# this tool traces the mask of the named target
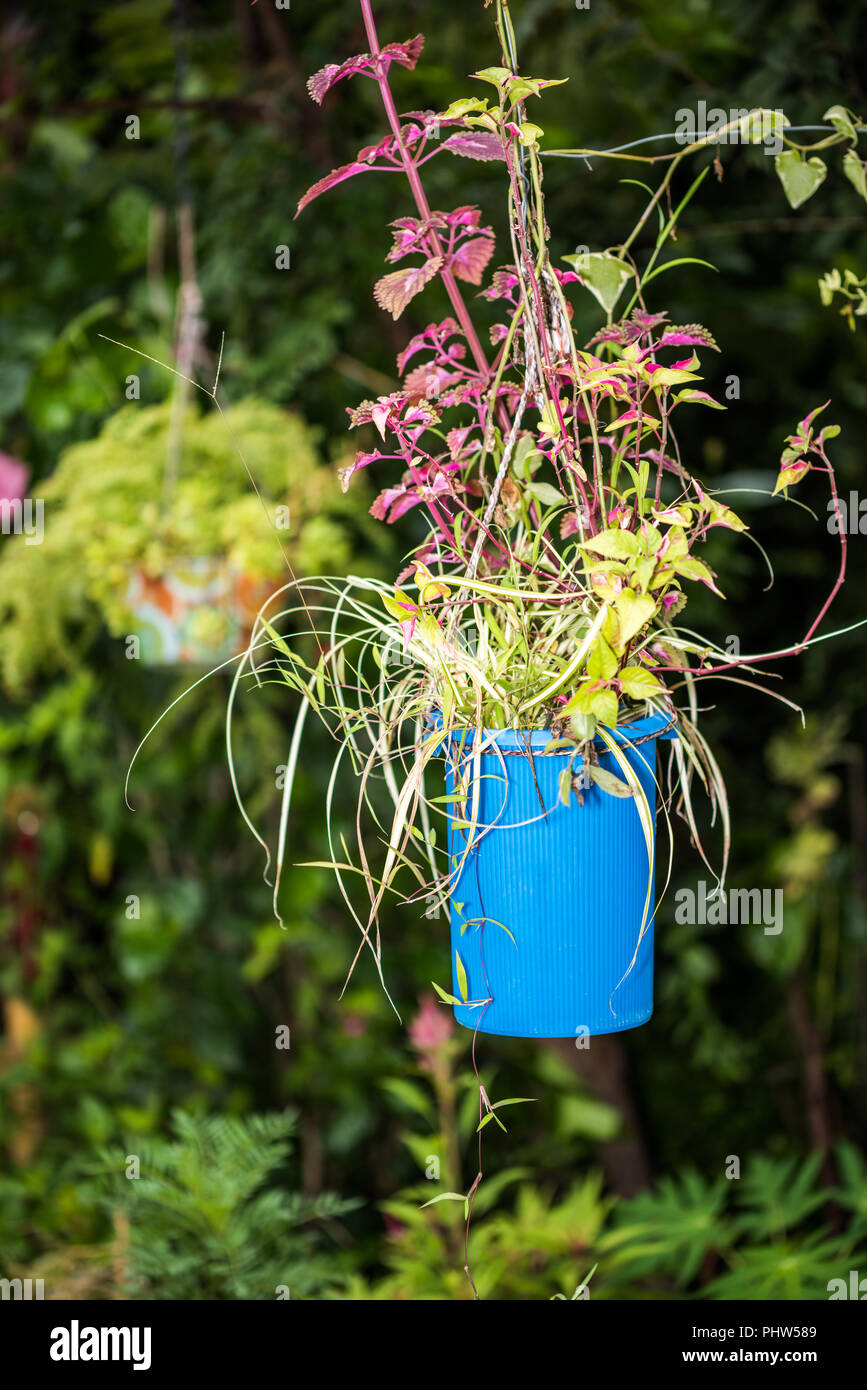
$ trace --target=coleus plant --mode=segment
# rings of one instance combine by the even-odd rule
[[[276,615],[263,614],[262,628],[276,645],[280,675],[302,695],[301,723],[309,708],[336,721],[341,740],[336,767],[347,753],[360,775],[361,803],[375,813],[367,784],[381,775],[395,804],[382,875],[376,878],[359,829],[360,869],[370,901],[357,924],[380,964],[377,914],[384,894],[407,865],[417,876],[416,897],[435,909],[446,901],[456,866],[439,867],[423,776],[425,764],[453,730],[549,729],[551,750],[574,750],[560,783],[568,801],[578,757],[603,791],[639,798],[641,790],[622,758],[623,780],[596,768],[595,740],[614,748],[610,732],[652,709],[667,711],[680,736],[671,749],[678,804],[700,846],[690,788],[698,777],[723,821],[722,877],[729,843],[724,781],[697,723],[699,683],[737,670],[754,684],[758,664],[804,650],[844,579],[846,555],[842,525],[840,568],[831,592],[802,639],[787,650],[733,657],[679,622],[694,585],[723,595],[701,548],[712,528],[747,533],[746,521],[693,474],[678,445],[677,430],[684,411],[725,408],[702,385],[701,356],[719,350],[710,331],[699,324],[675,324],[647,292],[661,274],[694,258],[660,259],[711,165],[701,170],[675,205],[672,180],[682,161],[734,135],[755,144],[771,129],[785,147],[775,164],[789,202],[798,207],[825,178],[825,163],[791,137],[784,113],[755,110],[668,156],[635,157],[666,170],[622,245],[551,259],[543,193],[543,131],[526,113],[547,88],[561,82],[520,74],[508,3],[495,3],[502,63],[473,74],[479,90],[441,110],[398,114],[390,84],[391,67],[415,68],[423,36],[381,47],[369,0],[359,0],[370,51],[316,72],[307,85],[318,103],[342,80],[360,76],[378,84],[390,133],[307,190],[297,210],[349,178],[379,171],[404,172],[416,209],[394,220],[388,270],[373,288],[377,304],[397,319],[432,280],[441,280],[453,313],[412,336],[397,360],[400,389],[350,409],[351,428],[373,427],[377,447],[360,449],[340,478],[346,490],[361,469],[381,482],[371,513],[390,525],[412,511],[425,516],[424,534],[392,589],[366,581],[305,581],[293,609],[314,621],[319,661],[306,662],[277,634]],[[506,265],[494,262],[494,235],[476,206],[432,210],[423,187],[422,169],[442,154],[501,164],[508,195],[510,254]],[[810,411],[787,441],[775,492],[790,487],[811,468],[824,470],[837,509],[836,483],[825,448],[838,427],[814,425],[823,405]],[[818,149],[845,144],[844,171],[854,185],[859,119],[837,106]],[[590,291],[606,319],[586,344],[574,339],[570,295]],[[500,315],[483,347],[460,286],[472,286]],[[633,250],[655,215],[659,225],[647,255]],[[290,777],[281,825],[275,898],[282,862]],[[351,904],[342,873],[350,854],[334,862],[347,903]],[[419,846],[428,872],[412,860]],[[587,158],[596,151],[555,151]],[[431,709],[442,722],[430,732]]]

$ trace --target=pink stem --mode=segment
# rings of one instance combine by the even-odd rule
[[[701,668],[662,666],[655,668],[670,673],[689,672],[697,678],[715,675],[723,671],[737,669],[743,665],[751,666],[759,663],[784,658],[801,653],[814,634],[845,581],[847,562],[847,539],[839,502],[834,471],[825,454],[820,452],[828,473],[835,514],[838,522],[841,547],[840,568],[834,586],[807,632],[800,642],[779,652],[762,654],[739,661]]]
[[[389,86],[387,74],[378,69],[376,77],[385,111],[421,218],[425,221],[430,221],[431,212],[418,171],[403,142],[399,118]],[[489,373],[489,365],[453,273],[444,265],[439,273],[478,368],[486,379]],[[365,29],[372,54],[378,56],[381,51],[372,11],[371,0],[360,0]],[[432,252],[445,260],[445,251],[434,228],[429,232],[429,241]]]

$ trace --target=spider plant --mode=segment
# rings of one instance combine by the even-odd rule
[[[776,650],[735,657],[683,622],[695,585],[724,597],[701,548],[712,529],[724,528],[738,545],[752,541],[746,520],[694,474],[677,441],[681,418],[688,411],[725,409],[702,385],[702,358],[719,347],[703,325],[674,323],[657,299],[661,275],[696,258],[665,257],[683,215],[712,167],[710,159],[678,195],[674,177],[686,160],[719,155],[726,137],[759,144],[770,126],[784,148],[775,165],[789,202],[798,207],[819,183],[816,155],[806,159],[811,188],[798,175],[809,149],[846,145],[844,169],[851,182],[861,122],[840,107],[828,111],[830,134],[811,147],[796,143],[784,113],[756,110],[668,155],[543,149],[544,130],[527,114],[555,81],[522,75],[507,1],[495,0],[500,63],[474,73],[474,91],[443,110],[398,114],[390,83],[391,69],[416,67],[424,38],[380,45],[370,0],[359,0],[370,51],[322,68],[307,85],[318,104],[341,81],[358,76],[378,84],[389,134],[307,190],[297,209],[350,178],[385,172],[406,176],[415,214],[395,218],[387,272],[374,287],[376,302],[396,319],[431,280],[440,280],[453,312],[411,337],[398,359],[399,389],[350,410],[351,427],[367,432],[363,447],[340,475],[345,492],[362,469],[382,483],[371,514],[388,525],[413,512],[423,532],[393,586],[366,577],[291,579],[265,604],[235,675],[226,720],[229,765],[242,813],[272,862],[264,835],[252,825],[235,778],[231,722],[239,691],[275,680],[296,692],[300,704],[289,748],[272,882],[275,912],[285,859],[294,776],[310,711],[329,726],[338,745],[325,798],[331,865],[361,935],[357,954],[369,947],[382,979],[380,909],[387,893],[436,913],[447,904],[468,855],[494,826],[479,827],[477,811],[483,753],[497,754],[497,731],[517,731],[532,751],[562,758],[561,797],[568,801],[578,772],[602,794],[633,799],[648,852],[648,895],[638,941],[652,911],[654,809],[628,752],[629,725],[653,713],[676,732],[664,771],[663,810],[682,814],[705,862],[723,886],[729,845],[729,809],[723,777],[700,726],[700,691],[707,680],[734,681],[793,703],[761,680],[763,665],[807,649],[846,575],[846,529],[840,524],[840,566],[829,593],[801,640]],[[545,155],[626,159],[664,170],[656,188],[634,180],[648,198],[622,244],[551,260],[543,190]],[[505,263],[492,265],[495,235],[476,206],[432,210],[421,179],[426,164],[445,155],[498,164],[503,173],[510,239]],[[807,410],[785,443],[776,488],[785,494],[811,470],[825,474],[839,522],[839,501],[828,445],[839,429],[819,420],[828,403]],[[604,319],[588,342],[576,341],[570,295],[593,295]],[[722,842],[714,872],[694,811],[697,790],[707,795]],[[334,807],[344,804],[348,770],[357,784],[354,849],[335,829]],[[498,313],[486,350],[463,296],[466,285]],[[453,791],[434,797],[425,775],[445,751],[459,772]],[[444,818],[468,830],[460,863],[437,832]]]

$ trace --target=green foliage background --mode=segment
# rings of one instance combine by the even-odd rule
[[[473,1089],[466,1036],[414,1046],[364,964],[339,998],[355,938],[327,873],[313,868],[287,874],[280,897],[286,932],[273,923],[260,855],[232,804],[221,744],[226,677],[214,677],[165,722],[137,770],[131,815],[121,795],[126,762],[155,716],[193,677],[136,666],[91,612],[57,631],[38,609],[67,601],[68,572],[41,573],[39,548],[0,538],[21,577],[32,560],[33,616],[27,640],[69,644],[68,670],[4,693],[0,726],[0,977],[6,1033],[0,1065],[0,1265],[47,1275],[50,1296],[273,1297],[279,1283],[312,1297],[467,1298],[457,1207],[417,1208],[440,1186],[465,1190],[475,1175]],[[783,708],[732,685],[715,690],[706,723],[729,783],[735,822],[732,886],[783,886],[787,925],[779,939],[746,927],[674,925],[674,891],[707,875],[679,832],[673,892],[658,917],[657,1011],[650,1025],[592,1050],[487,1039],[479,1049],[484,1078],[502,1095],[536,1095],[487,1146],[472,1254],[479,1291],[521,1300],[572,1294],[594,1264],[593,1297],[817,1297],[866,1256],[867,1172],[859,1150],[867,1121],[867,803],[861,730],[865,715],[863,637],[858,631],[787,664],[785,693],[807,709],[805,733]],[[76,0],[48,11],[21,1],[2,22],[7,57],[0,142],[0,449],[29,462],[41,486],[70,445],[92,441],[123,406],[126,376],[141,373],[143,410],[167,400],[168,374],[96,336],[102,332],[165,361],[171,351],[179,114],[172,102],[178,32],[169,0]],[[431,289],[396,326],[371,299],[390,240],[385,223],[412,210],[398,180],[360,177],[292,219],[301,191],[384,132],[374,85],[344,82],[317,111],[303,91],[308,73],[366,47],[355,5],[275,7],[186,0],[183,105],[208,349],[215,362],[224,332],[223,397],[293,408],[320,432],[319,467],[345,449],[345,407],[394,382],[394,358],[409,336],[446,309]],[[657,284],[673,322],[704,322],[723,348],[708,385],[717,395],[736,373],[741,394],[707,434],[682,440],[717,487],[766,485],[793,423],[831,395],[841,493],[862,488],[867,388],[867,337],[819,302],[817,277],[833,265],[867,273],[864,209],[836,170],[809,205],[792,214],[762,150],[723,150],[723,179],[708,179],[678,238],[678,253],[713,261],[719,274],[689,266]],[[856,60],[866,38],[860,10],[755,2],[594,0],[590,7],[530,0],[514,5],[522,63],[534,75],[571,78],[538,108],[548,145],[612,146],[675,128],[680,108],[781,106],[794,123],[815,124],[836,100],[867,116]],[[772,590],[751,550],[714,551],[728,601],[693,599],[692,624],[753,651],[796,641],[818,607],[836,563],[819,478],[802,489],[819,521],[792,507],[751,508],[747,517],[777,568]],[[385,0],[377,8],[383,42],[428,33],[420,68],[393,78],[400,110],[440,107],[472,89],[465,74],[498,59],[484,7]],[[618,242],[644,196],[612,165],[548,161],[545,185],[555,256]],[[241,706],[238,770],[255,818],[273,830],[292,708],[269,689]],[[396,911],[384,925],[390,988],[406,1023],[445,966],[445,926]],[[438,157],[425,176],[433,207],[480,202],[505,260],[504,201],[496,167]],[[322,798],[331,747],[314,733],[302,768],[290,850],[297,861],[324,857]],[[361,524],[343,564],[398,569],[413,521],[375,542]],[[864,617],[864,538],[855,533],[834,627]],[[127,1155],[150,1156],[147,1186],[123,1178]],[[303,1219],[304,1238],[287,1235],[284,1271],[271,1235]],[[589,295],[578,311],[581,337],[599,326]],[[431,1154],[442,1158],[442,1184],[424,1181]],[[278,246],[291,248],[291,271],[274,267]],[[141,139],[126,139],[127,116],[140,117]],[[741,1180],[725,1177],[730,1156],[740,1157]],[[199,1280],[191,1252],[208,1249]],[[18,586],[16,623],[29,622]],[[292,1048],[274,1046],[288,1024]]]

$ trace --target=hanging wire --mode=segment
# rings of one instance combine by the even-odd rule
[[[594,156],[612,155],[661,140],[678,139],[683,143],[680,132],[676,131],[644,137],[619,146],[604,150],[582,151],[547,151],[541,148],[540,155],[544,158],[568,158],[588,160]],[[788,132],[796,133],[807,132],[834,132],[836,127],[829,125],[800,125],[781,128]],[[692,144],[701,139],[710,138],[719,133],[704,131],[696,134],[687,143]],[[867,126],[860,125],[852,127],[860,133],[867,131]]]
[[[184,0],[173,0],[172,25],[174,53],[173,89],[173,143],[179,271],[180,278],[175,329],[174,358],[178,375],[175,379],[169,425],[162,500],[164,513],[170,510],[177,484],[183,445],[183,429],[190,391],[190,379],[202,354],[204,326],[202,315],[202,297],[197,278],[195,244],[195,223],[189,167],[189,132],[187,115],[183,102],[189,68],[184,4]]]

